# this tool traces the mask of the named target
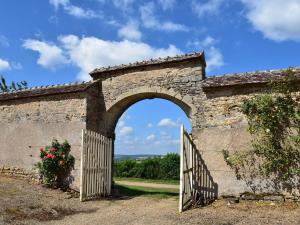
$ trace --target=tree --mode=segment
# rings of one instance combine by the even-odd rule
[[[21,90],[27,88],[27,82],[23,80],[23,81],[15,83],[16,82],[12,81],[11,85],[7,85],[6,82],[5,78],[2,76],[1,75],[0,82],[0,92],[7,92],[17,90]]]
[[[235,170],[238,179],[244,179],[254,192],[265,185],[269,185],[278,190],[284,189],[291,192],[299,188],[300,168],[300,97],[297,93],[300,89],[300,82],[292,69],[288,69],[285,73],[283,81],[273,80],[269,82],[270,88],[269,92],[244,101],[241,108],[242,113],[247,117],[249,127],[249,131],[252,136],[252,146],[250,150],[235,152],[231,155],[228,150],[223,150],[225,160],[229,166]],[[259,179],[267,180],[269,182],[260,182]]]

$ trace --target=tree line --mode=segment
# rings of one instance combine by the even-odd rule
[[[117,177],[131,177],[135,178],[154,179],[166,179],[179,180],[180,170],[180,156],[175,153],[170,153],[163,157],[158,157],[148,158],[144,160],[139,161],[131,159],[123,160],[115,162],[114,175]]]

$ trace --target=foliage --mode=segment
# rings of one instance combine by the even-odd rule
[[[180,156],[174,153],[170,153],[163,157],[162,158],[158,157],[148,158],[142,161],[138,161],[130,159],[115,162],[115,176],[120,177],[130,177],[150,179],[170,179],[179,180]]]
[[[243,114],[247,117],[249,127],[249,131],[252,136],[252,149],[242,152],[235,152],[231,155],[227,149],[223,151],[224,158],[228,165],[236,171],[237,178],[245,180],[252,190],[256,192],[258,178],[262,178],[271,180],[274,188],[285,188],[289,191],[299,187],[300,167],[300,100],[295,91],[300,91],[300,83],[292,69],[286,71],[283,81],[273,80],[269,82],[270,87],[270,91],[264,94],[258,95],[248,100],[244,100],[241,110]]]
[[[7,85],[5,78],[2,76],[1,75],[0,82],[0,93],[3,92],[7,92],[15,90],[20,90],[26,88],[27,88],[27,82],[25,81],[17,82],[16,84],[13,80],[11,84],[12,85]]]
[[[50,146],[45,147],[40,149],[40,157],[42,161],[37,163],[36,165],[43,180],[43,183],[50,187],[60,188],[66,190],[71,182],[71,177],[70,175],[73,168],[74,170],[75,159],[70,153],[71,147],[67,141],[66,141],[61,144],[56,140],[53,140]]]

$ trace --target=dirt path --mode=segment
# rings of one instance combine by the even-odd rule
[[[179,185],[173,184],[163,184],[155,183],[151,183],[136,181],[115,181],[116,184],[128,186],[146,187],[151,188],[160,188],[164,189],[164,188],[168,189],[172,189],[179,190]]]
[[[7,178],[0,175],[0,225],[8,225],[12,224],[17,225],[89,225],[160,225],[178,225],[182,224],[189,225],[240,225],[244,224],[259,225],[300,225],[300,204],[291,203],[249,202],[242,202],[238,204],[228,205],[226,200],[219,200],[206,207],[190,210],[181,214],[178,213],[178,202],[175,198],[163,199],[145,197],[117,198],[96,201],[80,202],[78,198],[70,198],[69,194],[56,190],[52,190],[44,188],[39,185],[31,184],[26,181],[18,179]]]

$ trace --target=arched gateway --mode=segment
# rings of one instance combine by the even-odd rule
[[[236,180],[234,172],[226,164],[221,153],[222,149],[237,150],[242,150],[248,146],[249,136],[247,130],[247,123],[238,108],[243,99],[250,97],[266,88],[266,83],[270,77],[279,78],[284,74],[282,70],[270,71],[260,71],[252,73],[233,74],[217,77],[206,77],[205,72],[206,64],[203,52],[140,62],[126,65],[97,69],[90,73],[93,81],[85,83],[79,83],[32,88],[20,91],[0,94],[0,125],[1,129],[0,142],[0,167],[3,173],[26,173],[33,168],[38,159],[38,148],[47,145],[53,137],[62,140],[66,139],[71,143],[73,152],[76,158],[76,169],[74,175],[74,188],[79,188],[80,172],[81,130],[84,129],[98,133],[113,140],[116,123],[120,116],[129,106],[142,99],[155,98],[162,98],[170,100],[182,108],[190,119],[192,126],[192,138],[213,179],[218,185],[219,194],[234,195],[248,190],[245,184],[241,181]],[[295,69],[299,76],[300,70]]]

